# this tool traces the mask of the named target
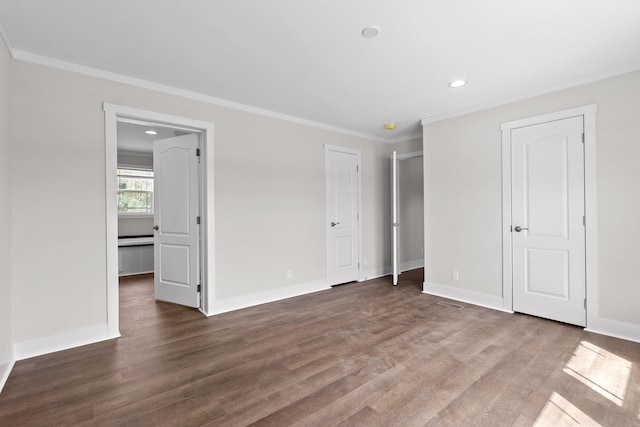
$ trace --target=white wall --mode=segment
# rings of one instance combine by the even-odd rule
[[[106,322],[105,211],[105,151],[103,101],[215,123],[216,293],[217,298],[230,298],[325,279],[324,143],[362,149],[364,256],[371,271],[383,269],[388,256],[388,145],[338,133],[248,113],[73,73],[17,61],[12,64],[12,120],[14,212],[13,232],[22,237],[15,242],[13,258],[14,277],[13,332],[15,341],[27,340]],[[70,193],[67,182],[75,182],[77,187]],[[293,279],[287,280],[288,269],[293,270]]]
[[[11,315],[12,311],[11,304],[12,297],[11,286],[11,246],[12,242],[11,223],[11,210],[12,206],[11,191],[11,169],[9,129],[10,123],[10,87],[9,83],[10,75],[10,56],[6,48],[4,41],[0,36],[0,389],[2,386],[1,381],[3,373],[3,359],[11,345]]]
[[[501,298],[501,140],[499,126],[505,122],[589,104],[597,104],[597,171],[599,250],[600,317],[632,326],[635,333],[640,325],[640,291],[637,268],[640,229],[637,225],[640,206],[637,187],[640,180],[640,71],[487,110],[430,124],[424,125],[425,173],[426,281]],[[456,283],[451,280],[451,269],[460,270],[460,280]]]
[[[120,217],[118,220],[118,237],[135,236],[152,236],[153,234],[154,219],[151,217],[138,218],[126,217]]]
[[[140,153],[124,152],[118,149],[117,155],[117,159],[118,165],[135,166],[149,168],[153,168],[153,153]]]

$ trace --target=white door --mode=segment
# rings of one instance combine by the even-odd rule
[[[325,151],[326,183],[326,224],[327,280],[332,285],[359,280],[359,203],[358,190],[359,152],[326,146]]]
[[[154,141],[153,156],[155,177],[154,184],[154,219],[155,223],[154,254],[154,286],[156,299],[193,307],[200,307],[200,299],[198,287],[200,278],[199,253],[199,161],[198,154],[199,134],[191,134],[182,136]]]
[[[512,194],[512,219],[513,310],[520,312],[582,326],[586,324],[585,295],[585,284],[584,168],[583,118],[579,116],[515,129],[511,131]]]
[[[392,251],[392,282],[395,287],[398,283],[399,267],[398,265],[399,261],[398,241],[399,237],[398,229],[399,227],[398,212],[398,167],[397,152],[393,151],[391,158],[391,208],[391,229]]]

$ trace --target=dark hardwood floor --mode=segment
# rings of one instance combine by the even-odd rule
[[[581,328],[524,315],[509,314],[421,294],[422,269],[403,274],[397,287],[391,286],[388,277],[206,318],[197,311],[153,300],[151,275],[121,280],[121,338],[17,362],[0,398],[0,426],[231,426],[264,425],[345,426],[588,425],[621,426],[640,425],[640,344],[584,332]]]

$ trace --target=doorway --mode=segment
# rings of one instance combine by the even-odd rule
[[[117,197],[118,189],[116,173],[118,166],[118,126],[121,122],[164,129],[174,133],[174,139],[182,136],[197,135],[199,147],[193,147],[193,154],[199,156],[199,165],[197,174],[198,188],[195,195],[199,205],[198,226],[200,230],[200,241],[197,245],[196,263],[199,273],[195,273],[200,284],[201,299],[198,303],[199,308],[206,316],[214,300],[215,280],[213,244],[214,240],[213,155],[213,123],[205,122],[174,116],[105,103],[103,107],[105,114],[106,146],[106,204],[107,276],[107,323],[110,336],[119,336],[118,239],[118,208]],[[175,254],[184,256],[188,251],[182,250],[174,250]],[[179,283],[179,275],[174,275],[171,280]],[[193,261],[193,252],[187,258]],[[174,273],[175,265],[169,265]],[[193,271],[186,274],[193,276]],[[173,168],[163,168],[169,171]],[[169,182],[175,181],[170,177]],[[177,249],[175,243],[172,248]]]
[[[195,133],[150,123],[120,119],[117,124],[118,158],[118,260],[120,277],[137,274],[154,273],[154,299],[196,308],[200,307],[200,293],[197,287],[200,279],[199,214],[200,163],[199,158],[200,132]]]
[[[399,154],[393,150],[391,157],[391,230],[392,282],[395,287],[398,283],[398,276],[404,271],[424,267],[424,205],[423,152],[419,151]]]
[[[503,124],[503,293],[505,309],[578,325],[585,326],[597,315],[597,279],[593,274],[598,265],[594,245],[596,228],[595,211],[595,153],[594,149],[595,105]]]

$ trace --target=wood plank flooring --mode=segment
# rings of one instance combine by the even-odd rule
[[[18,362],[0,396],[0,426],[339,426],[473,426],[586,425],[621,426],[640,425],[640,344],[589,333],[580,328],[533,317],[490,310],[447,300],[421,293],[422,269],[402,274],[397,288],[390,285],[389,277],[337,287],[330,290],[206,318],[195,310],[153,300],[151,275],[121,280],[121,338]]]

